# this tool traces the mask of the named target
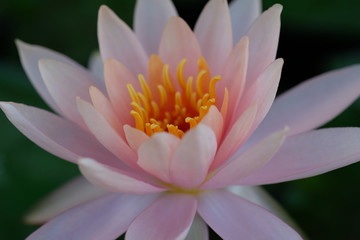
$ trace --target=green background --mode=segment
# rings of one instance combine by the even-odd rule
[[[48,108],[34,90],[22,70],[13,39],[18,38],[26,42],[45,46],[63,53],[85,65],[91,52],[97,48],[96,29],[97,9],[102,4],[108,5],[123,19],[131,25],[135,1],[131,0],[87,1],[83,0],[65,1],[30,0],[5,0],[0,5],[0,100],[20,102],[44,108]],[[286,59],[280,88],[280,92],[310,77],[332,69],[360,62],[360,0],[331,1],[327,0],[303,0],[301,1],[278,1],[284,5],[282,17],[282,28],[278,56]],[[24,225],[20,219],[30,207],[49,192],[79,173],[76,166],[54,157],[33,144],[15,129],[7,120],[4,115],[0,113],[0,239],[23,239],[38,227]],[[290,213],[310,239],[322,240],[337,239],[360,239],[359,219],[360,215],[360,164],[353,165],[319,176],[287,183],[265,186],[272,194]],[[347,111],[325,126],[360,126],[360,101],[356,101]],[[180,14],[192,25],[206,1],[181,0],[175,1]],[[263,8],[267,8],[276,2],[272,0],[266,0]],[[213,240],[218,238],[212,233]]]

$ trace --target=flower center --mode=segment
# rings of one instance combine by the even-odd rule
[[[168,64],[163,64],[159,71],[159,79],[156,80],[150,79],[149,85],[143,75],[139,73],[138,78],[142,92],[137,92],[131,84],[127,84],[127,88],[132,102],[130,103],[133,108],[130,113],[135,119],[136,128],[144,132],[150,136],[155,133],[159,132],[166,131],[180,138],[183,136],[186,131],[196,126],[204,117],[208,112],[210,107],[216,104],[216,93],[215,89],[216,83],[222,78],[218,76],[211,77],[207,62],[202,56],[198,61],[198,72],[196,76],[191,76],[186,79],[184,75],[184,69],[187,59],[181,60],[177,66],[176,73],[176,81],[174,81],[170,73]],[[156,86],[154,89],[154,82],[156,82]],[[228,104],[223,101],[223,105]]]

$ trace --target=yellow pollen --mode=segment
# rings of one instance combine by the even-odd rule
[[[144,132],[150,137],[155,133],[166,131],[180,138],[183,136],[186,131],[195,127],[207,114],[211,106],[215,105],[220,109],[223,116],[226,114],[228,103],[228,92],[226,88],[221,106],[216,99],[216,83],[222,78],[218,76],[211,77],[208,65],[204,57],[200,57],[198,61],[198,73],[194,76],[187,76],[185,69],[186,59],[181,60],[176,69],[174,82],[170,70],[169,64],[162,64],[158,70],[150,69],[153,66],[159,66],[153,61],[159,61],[159,57],[152,56],[149,63],[149,77],[152,73],[151,82],[147,82],[146,78],[141,74],[138,75],[141,91],[137,92],[131,84],[127,84],[127,87],[131,101],[130,105],[134,108],[130,113],[134,118],[136,128]],[[157,71],[159,73],[158,80],[153,73]]]

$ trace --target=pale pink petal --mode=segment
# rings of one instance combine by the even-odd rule
[[[212,129],[204,125],[200,124],[197,127],[189,131],[184,135],[174,153],[173,158],[170,164],[170,175],[172,183],[185,188],[189,188],[197,186],[204,180],[208,172],[208,170],[215,154],[217,146],[216,137]]]
[[[90,71],[95,77],[96,82],[101,91],[106,92],[104,80],[104,65],[101,57],[99,52],[98,51],[94,51],[89,58],[88,67]]]
[[[141,44],[134,33],[132,31],[121,19],[119,19],[113,11],[104,5],[99,8],[98,25],[98,35],[100,50],[101,55],[103,60],[110,58],[114,58],[126,65],[132,72],[134,74],[142,73],[145,74],[146,72],[147,56]]]
[[[89,87],[95,84],[93,80],[91,75],[87,72],[75,66],[71,65],[61,62],[53,60],[45,59],[39,60],[39,67],[41,75],[46,86],[50,94],[56,103],[67,118],[73,121],[81,126],[86,129],[81,117],[77,110],[76,103],[76,97],[80,97],[85,100],[90,101],[89,91],[88,93]]]
[[[222,164],[242,145],[247,139],[254,123],[255,118],[257,111],[257,105],[248,108],[240,117],[234,124],[228,133],[224,138],[217,152],[214,160],[212,164],[211,169],[213,170],[217,168]]]
[[[124,126],[124,130],[126,137],[126,139],[130,147],[136,152],[137,152],[140,145],[149,139],[149,136],[147,135],[142,131],[127,125]]]
[[[85,123],[89,129],[94,135],[97,140],[102,144],[112,153],[119,158],[119,161],[122,161],[128,165],[133,167],[138,168],[136,164],[136,156],[135,152],[131,149],[125,141],[112,127],[106,120],[91,104],[80,99],[77,99],[77,105],[80,113],[83,118]]]
[[[195,215],[195,217],[193,221],[190,229],[187,236],[186,236],[185,240],[209,240],[209,233],[207,225],[201,218],[199,215]]]
[[[223,117],[221,113],[219,111],[217,107],[213,106],[211,106],[208,112],[205,116],[201,121],[201,123],[211,128],[215,134],[217,139],[217,142],[220,143],[222,135],[223,129]]]
[[[230,2],[230,13],[232,26],[233,40],[235,44],[246,34],[254,20],[260,15],[262,8],[261,0],[235,0]]]
[[[8,102],[1,102],[0,105],[8,118],[22,133],[35,143],[47,151],[63,159],[76,163],[79,158],[84,157],[91,157],[99,159],[104,163],[114,166],[121,167],[125,166],[113,155],[108,151],[90,134],[82,129],[72,122],[47,111],[26,105]]]
[[[327,172],[359,161],[360,157],[360,128],[335,128],[331,129],[322,129],[296,135],[292,136],[288,138],[278,152],[267,165],[250,175],[237,182],[245,185],[256,185],[274,183],[309,177]]]
[[[56,111],[61,114],[62,113],[60,109],[50,94],[40,74],[38,63],[40,59],[51,59],[59,61],[70,64],[74,66],[80,67],[81,66],[69,58],[61,54],[49,49],[40,46],[28,44],[19,40],[16,40],[16,44],[19,52],[21,62],[24,69],[32,84],[40,95],[47,103],[48,105]]]
[[[180,141],[180,139],[173,135],[165,132],[155,134],[147,141],[141,145],[138,151],[138,165],[146,171],[156,177],[166,182],[170,182],[170,162],[175,151]]]
[[[227,1],[219,0],[210,0],[204,8],[196,23],[194,30],[196,36],[198,40],[201,47],[202,53],[208,63],[211,70],[211,75],[216,75],[221,74],[224,64],[233,47],[232,38],[231,22],[229,10]]]
[[[139,194],[146,194],[150,193],[161,192],[165,190],[164,188],[157,187],[145,181],[151,181],[151,179],[148,179],[144,176],[142,176],[128,172],[122,171],[118,169],[106,166],[92,159],[87,158],[79,159],[79,167],[81,172],[85,178],[95,185],[103,188],[109,191],[114,192],[120,193]]]
[[[247,87],[251,86],[258,77],[271,62],[273,62],[276,56],[277,49],[279,37],[280,25],[280,15],[283,7],[279,4],[275,4],[274,6],[270,8],[257,18],[246,35],[248,35],[250,40],[249,51],[249,64],[247,80],[246,85]]]
[[[198,211],[200,215],[211,228],[224,239],[238,239],[255,240],[263,239],[270,240],[277,240],[281,239],[294,240],[298,240],[302,239],[296,232],[278,218],[266,210],[252,203],[225,190],[218,190],[205,192],[198,197]]]
[[[125,232],[135,217],[139,214],[156,200],[158,196],[157,194],[147,195],[110,194],[104,197],[96,199],[71,209],[52,220],[48,223],[44,225],[28,237],[27,240],[55,240],[74,239],[78,240],[82,239],[91,240],[112,240],[117,238]]]
[[[124,125],[127,124],[134,125],[134,119],[130,112],[132,109],[131,103],[131,99],[126,85],[129,83],[136,89],[140,89],[139,82],[135,77],[123,64],[119,62],[114,59],[109,59],[105,61],[105,82],[107,91],[111,102],[120,122]]]
[[[241,103],[239,107],[235,116],[236,120],[246,108],[253,105],[257,105],[258,109],[255,121],[253,128],[255,129],[258,125],[263,119],[268,112],[274,100],[278,87],[281,75],[282,66],[284,62],[283,59],[277,59],[266,68],[265,70],[254,83],[245,93],[241,99]]]
[[[261,124],[252,137],[252,140],[260,139],[267,134],[286,125],[290,126],[290,130],[289,135],[296,134],[310,130],[320,126],[336,116],[352,103],[354,100],[360,96],[360,67],[358,65],[326,73],[313,78],[297,86],[276,98],[269,112]]]
[[[148,55],[157,54],[158,52],[160,40],[163,30],[168,20],[172,17],[178,15],[176,10],[171,0],[138,0],[136,3],[134,22],[134,29],[137,36],[140,41],[144,47]]]
[[[167,194],[162,196],[155,202],[138,216],[131,224],[124,238],[132,240],[157,240],[184,239],[188,232],[196,212],[197,202],[194,196],[190,195],[171,194]]]
[[[227,88],[229,92],[229,99],[230,99],[227,113],[225,121],[225,125],[229,126],[233,123],[234,119],[234,114],[240,103],[240,100],[242,96],[245,84],[246,78],[247,67],[249,50],[249,40],[246,36],[240,40],[240,41],[234,48],[226,62],[222,75],[222,79],[217,85],[217,92],[218,102],[221,104],[223,100],[224,88]],[[228,128],[224,131],[229,130]]]
[[[42,224],[48,221],[63,212],[73,207],[91,200],[104,195],[108,193],[105,189],[95,186],[90,183],[82,177],[77,177],[54,191],[40,202],[25,216],[24,221],[29,224]]]
[[[187,62],[185,66],[185,77],[194,76],[198,73],[197,62],[201,54],[201,52],[199,44],[194,34],[190,28],[184,20],[178,17],[172,17],[166,25],[161,39],[159,50],[159,55],[165,64],[169,64],[170,68],[170,72],[175,73],[178,64],[182,59],[186,58]]]
[[[89,90],[90,97],[93,105],[96,110],[104,117],[116,132],[122,136],[122,138],[126,138],[123,130],[123,126],[122,124],[117,117],[112,105],[105,95],[97,88],[93,86],[91,86]]]
[[[226,188],[230,192],[237,195],[266,209],[274,214],[288,224],[297,231],[300,235],[305,236],[305,235],[299,227],[295,222],[285,210],[271,195],[266,192],[263,188],[254,186],[231,186]]]
[[[219,188],[231,185],[233,185],[243,178],[262,167],[270,160],[279,149],[283,143],[287,132],[288,132],[288,128],[274,133],[264,139],[243,153],[239,156],[235,156],[223,167],[214,173],[214,176],[203,185],[203,188]]]

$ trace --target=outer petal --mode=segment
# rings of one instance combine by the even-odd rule
[[[178,15],[176,10],[171,0],[138,0],[136,4],[134,22],[134,28],[135,32],[145,49],[148,55],[155,54],[158,52],[159,44],[162,32],[168,20],[172,17]]]
[[[60,240],[67,239],[106,240],[111,240],[115,239],[125,232],[130,224],[136,216],[152,203],[159,196],[155,195],[137,195],[115,194],[110,194],[105,197],[99,198],[74,208],[62,214],[40,228],[26,239],[29,240]]]
[[[59,61],[80,67],[78,64],[69,58],[61,54],[49,49],[40,46],[28,44],[16,39],[16,43],[19,53],[21,62],[25,71],[31,82],[42,98],[46,101],[48,105],[59,113],[61,113],[60,109],[48,91],[47,87],[43,81],[39,70],[38,63],[40,59],[51,59]]]
[[[223,102],[223,94],[224,88],[227,88],[229,92],[229,97],[230,100],[225,123],[226,126],[231,126],[234,120],[236,110],[240,104],[240,100],[242,96],[245,84],[248,64],[249,44],[249,40],[246,36],[240,40],[240,41],[235,47],[228,58],[222,74],[223,80],[218,83],[217,90],[217,94],[219,98],[219,102]]]
[[[276,200],[261,187],[251,186],[231,186],[226,188],[230,192],[239,196],[264,208],[271,212],[288,224],[304,237],[305,235],[299,227],[289,215]]]
[[[360,160],[360,128],[334,128],[332,129],[322,129],[309,132],[289,137],[285,142],[279,151],[267,165],[245,178],[239,181],[239,183],[249,185],[255,184],[256,185],[280,182],[309,177],[330,171],[356,162]]]
[[[88,73],[78,68],[68,64],[53,60],[45,60],[43,59],[39,61],[39,68],[45,84],[49,92],[55,101],[66,117],[83,127],[86,128],[78,111],[76,107],[76,97],[80,97],[88,101],[90,100],[89,94],[88,90],[91,85],[94,85],[94,81],[92,80],[92,76]]]
[[[138,149],[141,145],[143,143],[149,139],[150,137],[147,135],[142,131],[127,125],[124,126],[124,130],[126,137],[126,139],[131,148],[136,152],[138,151]]]
[[[138,151],[138,165],[142,168],[149,173],[162,180],[166,182],[170,182],[170,167],[171,159],[177,146],[179,145],[180,139],[171,134],[167,133],[159,133],[152,136],[148,141],[141,145]]]
[[[356,98],[360,96],[360,66],[357,65],[323,74],[307,81],[297,86],[276,98],[269,112],[262,123],[251,138],[254,140],[258,139],[275,129],[281,128],[285,125],[290,126],[290,130],[289,135],[297,134],[303,132],[313,129],[325,123],[337,115],[352,103]]]
[[[185,240],[209,240],[209,234],[207,225],[202,219],[199,215],[196,215],[193,221],[190,229],[187,236],[186,236]]]
[[[118,119],[111,103],[110,102],[102,92],[97,88],[93,86],[89,87],[89,92],[92,103],[94,107],[108,122],[116,131],[118,133],[124,138],[125,136],[123,130],[123,126]]]
[[[172,17],[166,25],[161,39],[159,50],[159,54],[162,60],[170,66],[170,71],[174,74],[177,66],[180,61],[186,57],[187,61],[185,68],[185,77],[188,77],[189,75],[194,76],[197,74],[197,62],[201,54],[200,46],[194,34],[190,28],[184,20],[178,17]]]
[[[230,160],[228,164],[215,173],[215,176],[214,176],[204,184],[203,188],[219,188],[231,185],[233,185],[240,179],[248,175],[257,170],[266,164],[274,155],[278,150],[282,144],[288,131],[287,127],[286,129],[276,132],[272,134],[251,148],[246,151],[242,154],[234,159]]]
[[[133,174],[100,164],[94,160],[85,158],[79,160],[79,165],[81,173],[93,184],[104,188],[112,192],[125,193],[138,194],[142,194],[158,192],[164,191],[163,188],[156,187],[144,181],[149,180],[142,176]],[[142,178],[141,180],[135,177]]]
[[[199,41],[202,51],[203,55],[207,61],[210,67],[212,75],[216,75],[221,74],[223,66],[226,60],[232,49],[233,45],[232,41],[231,22],[229,10],[228,6],[227,1],[221,0],[210,0],[204,8],[195,26],[194,32],[196,36]]]
[[[248,35],[250,40],[248,77],[247,78],[247,87],[251,86],[256,79],[269,64],[274,61],[276,54],[279,37],[280,25],[280,14],[282,10],[282,5],[276,4],[259,16],[251,27],[249,31],[246,35]]]
[[[30,224],[42,224],[69,209],[80,204],[104,195],[108,193],[105,189],[100,188],[91,184],[85,179],[82,177],[77,177],[59,188],[53,192],[33,208],[25,217],[25,221]]]
[[[217,107],[213,106],[211,106],[208,112],[205,116],[201,121],[201,123],[211,128],[214,132],[216,136],[218,144],[219,143],[220,143],[223,131],[223,119],[222,115],[219,111]]]
[[[84,121],[90,130],[98,140],[101,143],[111,152],[116,156],[122,161],[128,165],[137,168],[136,162],[136,156],[132,149],[128,146],[124,139],[119,135],[99,112],[90,104],[78,98],[77,105],[80,113],[84,120]]]
[[[146,73],[146,65],[147,57],[145,52],[142,46],[136,36],[128,26],[120,19],[116,15],[112,10],[104,5],[100,7],[98,21],[98,36],[100,48],[101,55],[104,61],[109,58],[114,58],[125,64],[134,74],[142,73]]]
[[[104,65],[101,57],[99,52],[98,51],[94,51],[89,58],[88,67],[91,72],[96,78],[95,77],[96,82],[101,90],[101,91],[106,92],[105,88],[104,79]]]
[[[238,109],[235,118],[236,120],[242,113],[242,112],[250,106],[257,105],[258,109],[253,129],[255,129],[258,125],[263,119],[266,115],[270,108],[274,100],[278,87],[279,82],[280,80],[282,67],[284,62],[283,59],[278,59],[270,64],[249,89],[245,93],[241,100],[241,104]]]
[[[257,111],[257,106],[252,106],[247,109],[242,115],[234,124],[227,135],[226,135],[221,143],[220,147],[219,147],[214,160],[212,164],[211,169],[215,169],[223,163],[245,142],[249,136],[250,131],[252,128]]]
[[[128,82],[129,83],[134,86],[135,89],[140,89],[139,82],[131,72],[121,63],[114,59],[109,59],[104,62],[105,72],[105,83],[109,98],[113,106],[114,110],[117,114],[119,120],[123,125],[128,124],[132,125],[134,122],[133,116],[129,113],[132,109],[131,104],[130,106],[131,100],[127,87]]]
[[[196,212],[197,202],[193,195],[166,194],[161,197],[153,204],[139,215],[132,223],[127,231],[125,239],[132,240],[141,240],[145,239],[150,240],[155,240],[184,239],[188,232]]]
[[[173,158],[170,164],[170,175],[172,182],[176,185],[186,188],[194,187],[200,184],[205,178],[208,172],[211,163],[215,154],[217,146],[216,137],[213,131],[206,126],[199,124],[196,128],[186,133],[179,144],[174,153]]]
[[[118,159],[108,151],[90,134],[84,131],[74,123],[49,112],[37,108],[15,103],[5,102],[1,102],[0,105],[2,109],[11,122],[28,138],[47,151],[59,157],[67,160],[76,163],[79,158],[84,157],[92,157],[100,159],[104,163],[114,166],[121,167],[125,167]]]
[[[230,3],[230,12],[232,25],[233,41],[235,43],[237,43],[247,32],[252,23],[260,14],[262,10],[261,1],[262,0],[235,0]]]
[[[295,231],[279,219],[264,209],[256,205],[251,203],[244,199],[232,194],[225,190],[217,190],[210,192],[206,192],[200,195],[199,198],[198,211],[200,215],[209,225],[217,233],[224,239],[239,239],[240,235],[242,239],[253,240],[263,239],[270,240],[277,240],[282,239],[295,240],[302,239]]]

